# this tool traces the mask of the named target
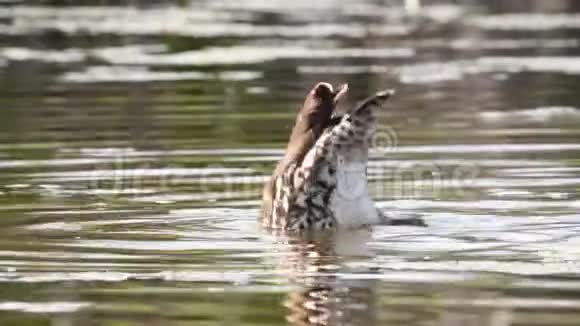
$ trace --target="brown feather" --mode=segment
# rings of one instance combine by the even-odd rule
[[[284,158],[278,164],[269,181],[267,181],[264,187],[262,199],[262,217],[264,224],[269,219],[273,208],[272,202],[274,195],[274,185],[276,178],[282,174],[290,164],[296,163],[299,167],[304,157],[313,146],[324,130],[330,124],[332,114],[340,97],[346,92],[346,85],[344,85],[335,92],[331,84],[325,83],[317,83],[307,95],[305,100],[296,120],[289,139]]]

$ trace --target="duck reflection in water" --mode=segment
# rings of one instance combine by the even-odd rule
[[[500,291],[492,289],[471,288],[467,286],[442,286],[435,283],[426,282],[419,276],[416,282],[412,280],[415,271],[399,271],[394,274],[405,274],[403,281],[394,278],[388,283],[389,266],[379,266],[374,260],[376,256],[368,240],[371,236],[371,231],[367,229],[359,229],[292,235],[277,235],[276,240],[282,243],[283,252],[277,265],[284,274],[292,287],[281,303],[287,310],[285,318],[292,325],[394,325],[487,326],[507,326],[514,325],[514,311],[510,304],[514,304]],[[497,302],[509,303],[505,307]]]
[[[371,231],[365,229],[351,231],[342,230],[306,235],[298,235],[286,238],[288,251],[280,265],[282,269],[288,273],[288,280],[297,288],[289,293],[283,304],[288,310],[287,321],[293,325],[376,325],[376,295],[375,291],[377,279],[345,279],[340,276],[355,273],[373,273],[373,271],[363,267],[347,267],[344,263],[346,258],[351,262],[359,261],[362,265],[374,256],[367,243]]]

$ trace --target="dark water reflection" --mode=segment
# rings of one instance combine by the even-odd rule
[[[402,1],[74,1],[0,1],[0,213],[0,325],[170,325],[289,324],[302,325],[576,325],[580,317],[580,199],[580,115],[578,91],[580,71],[580,9],[575,1],[425,1],[420,8]],[[368,171],[375,196],[383,209],[396,215],[423,215],[429,228],[383,227],[321,239],[292,239],[263,233],[256,226],[261,184],[282,152],[296,107],[307,89],[320,80],[350,83],[352,91],[348,105],[379,88],[394,87],[398,95],[384,113]]]

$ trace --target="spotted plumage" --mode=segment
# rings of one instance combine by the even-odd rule
[[[266,227],[288,231],[324,230],[339,227],[356,227],[387,222],[387,218],[376,209],[368,191],[366,172],[368,153],[376,128],[376,111],[392,93],[391,91],[380,92],[364,101],[355,108],[343,116],[332,116],[337,102],[346,91],[346,85],[335,92],[330,84],[319,83],[308,95],[304,105],[299,114],[288,145],[286,155],[278,165],[271,179],[265,185],[263,196],[262,224]]]

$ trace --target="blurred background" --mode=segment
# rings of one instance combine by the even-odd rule
[[[580,319],[580,93],[580,1],[567,0],[445,1],[431,0],[291,0],[183,0],[179,1],[95,0],[0,0],[0,193],[0,325],[284,325],[576,325]],[[379,89],[394,88],[398,94],[383,112],[368,171],[373,193],[380,207],[391,214],[423,215],[429,228],[377,227],[371,234],[341,242],[367,243],[364,252],[282,240],[259,231],[257,221],[261,185],[281,155],[298,108],[308,90],[317,82],[349,83],[351,90],[345,108]]]

